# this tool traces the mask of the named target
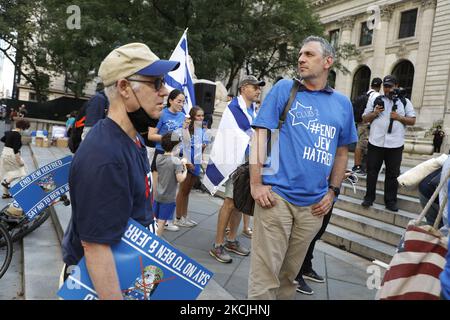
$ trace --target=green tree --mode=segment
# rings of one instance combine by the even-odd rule
[[[22,0],[0,0],[1,7],[6,14],[1,14],[0,18],[9,18],[8,22],[0,20],[2,35],[8,35],[13,30],[20,30],[19,35],[32,35],[38,33],[33,42],[24,41],[22,51],[26,52],[24,65],[29,65],[35,73],[24,75],[32,85],[41,88],[42,71],[38,67],[43,63],[47,70],[66,75],[67,85],[76,96],[81,96],[86,83],[94,78],[103,59],[113,48],[131,42],[144,42],[161,58],[168,58],[186,28],[189,28],[188,37],[189,49],[196,68],[196,75],[200,78],[215,80],[216,78],[227,79],[227,88],[231,87],[232,83],[242,68],[246,68],[248,72],[260,77],[274,77],[287,70],[296,70],[297,58],[300,43],[307,36],[311,34],[321,35],[324,30],[306,0],[103,0],[77,0],[76,5],[80,8],[81,16],[80,29],[67,28],[67,21],[71,15],[66,9],[73,4],[73,0],[39,0],[39,11],[36,7],[36,2],[26,2]],[[13,28],[9,27],[18,16],[29,17]],[[37,59],[40,53],[46,55],[45,59]],[[16,47],[20,47],[20,41],[16,37]],[[30,30],[24,31],[25,26]]]
[[[6,45],[0,49],[4,56],[14,64],[16,70],[36,92],[37,101],[45,101],[47,97],[50,77],[49,76],[47,66],[47,57],[45,49],[41,44],[43,36],[41,28],[41,21],[37,18],[40,14],[39,1],[34,2],[23,0],[0,0],[0,37]]]

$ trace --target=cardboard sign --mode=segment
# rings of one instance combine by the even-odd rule
[[[31,220],[35,218],[37,214],[51,205],[56,200],[69,191],[68,179],[72,156],[68,156],[66,157],[48,164],[40,168],[23,179],[11,187],[10,191],[15,201],[23,210],[28,219]]]
[[[125,300],[195,300],[205,287],[214,274],[188,257],[177,249],[130,218],[126,231],[118,244],[111,247],[113,254],[123,296]],[[98,298],[86,267],[85,258],[83,258],[73,271],[57,294],[62,298],[68,300],[94,300]]]

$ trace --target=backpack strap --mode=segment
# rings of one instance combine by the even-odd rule
[[[290,91],[290,95],[289,99],[286,104],[283,112],[279,120],[278,125],[278,135],[280,131],[285,121],[285,120],[294,100],[299,89],[301,84],[299,80],[294,78],[293,80],[294,82],[292,87]],[[268,134],[267,147],[267,155],[271,154],[272,145],[271,144],[272,138],[272,134],[271,130],[267,130]],[[275,137],[277,136],[276,134]]]
[[[285,106],[283,113],[279,120],[278,129],[279,130],[281,130],[282,125],[284,124],[285,120],[294,100],[295,100],[296,95],[300,87],[300,82],[299,80],[294,78],[293,80],[294,82],[290,92],[290,96],[288,101]]]

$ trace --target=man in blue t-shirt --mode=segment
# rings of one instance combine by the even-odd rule
[[[86,114],[85,125],[83,129],[82,138],[83,141],[87,134],[97,122],[106,117],[107,111],[109,107],[109,103],[108,99],[105,94],[103,83],[98,83],[96,93],[88,102],[86,108]]]
[[[89,274],[100,299],[123,299],[111,247],[120,241],[130,217],[145,226],[151,226],[153,222],[150,169],[143,138],[137,133],[135,119],[129,115],[141,109],[153,118],[157,118],[162,110],[164,98],[168,93],[163,80],[164,75],[178,67],[179,63],[175,61],[160,60],[146,45],[139,43],[132,43],[113,50],[100,65],[99,74],[106,87],[105,91],[110,101],[110,110],[106,119],[99,121],[80,146],[73,159],[69,178],[70,194],[72,205],[72,217],[63,239],[63,258],[66,265],[64,273],[67,278],[67,266],[76,265],[84,255]]]
[[[259,113],[252,125],[256,131],[252,140],[250,166],[252,196],[255,200],[254,223],[248,297],[252,299],[293,299],[296,288],[294,281],[301,266],[310,243],[322,225],[323,218],[330,210],[336,197],[338,196],[348,157],[348,145],[357,141],[357,133],[354,125],[352,105],[348,98],[327,86],[327,77],[334,60],[334,49],[325,39],[318,37],[308,37],[304,42],[299,54],[298,65],[302,83],[279,134],[279,148],[273,145],[270,160],[271,168],[263,168],[267,145],[267,131],[277,129],[293,84],[292,80],[279,80],[266,97]]]

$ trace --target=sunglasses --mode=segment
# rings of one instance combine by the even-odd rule
[[[158,91],[165,85],[165,81],[164,78],[156,78],[154,81],[148,80],[131,79],[127,79],[128,81],[132,81],[144,83],[149,83],[153,84],[154,87],[156,91]]]

